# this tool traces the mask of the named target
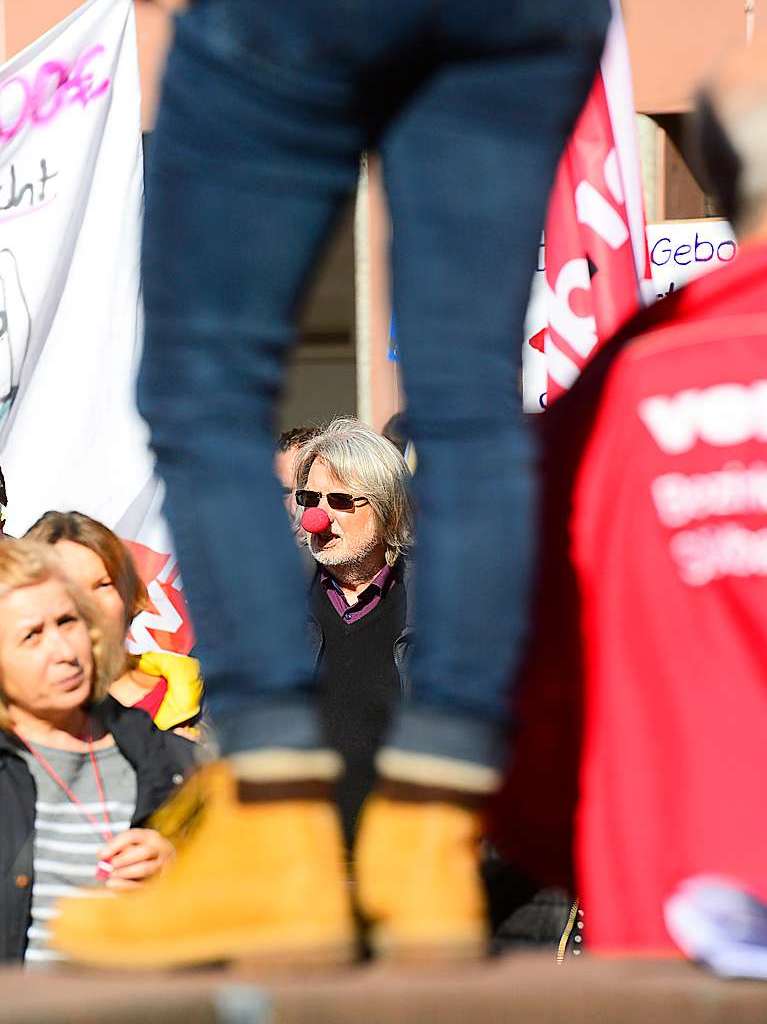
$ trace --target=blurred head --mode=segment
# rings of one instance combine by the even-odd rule
[[[103,697],[112,679],[114,667],[120,656],[120,645],[110,641],[101,628],[96,608],[67,577],[59,561],[47,547],[30,541],[8,539],[0,545],[0,728],[12,728],[15,709],[41,720],[54,722],[69,713]]]
[[[296,513],[295,496],[295,472],[297,456],[301,446],[321,432],[319,427],[305,425],[292,428],[282,433],[278,440],[274,460],[274,470],[283,490],[283,501],[291,519],[295,518]]]
[[[767,237],[767,33],[755,36],[750,46],[739,48],[718,64],[715,75],[707,82],[698,99],[696,114],[697,146],[709,189],[714,193],[724,213],[741,239]]]
[[[44,514],[26,533],[25,538],[53,546],[67,574],[98,607],[106,626],[122,641],[134,616],[148,606],[146,587],[138,575],[130,552],[117,535],[103,524],[81,513],[51,511]]]
[[[301,449],[296,468],[297,488],[322,493],[319,506],[327,512],[331,522],[327,533],[309,535],[308,542],[315,559],[323,565],[345,567],[379,560],[392,565],[412,541],[412,513],[408,490],[409,473],[403,458],[392,444],[356,419],[344,418],[335,420]],[[348,511],[334,509],[328,502],[327,493],[342,492],[363,499]]]
[[[389,418],[381,431],[381,435],[394,445],[404,458],[409,439],[407,426],[404,413],[398,412]]]

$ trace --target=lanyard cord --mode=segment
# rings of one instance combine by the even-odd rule
[[[114,837],[107,809],[104,789],[93,747],[92,732],[86,737],[89,755],[94,774],[97,791],[102,806],[103,820],[103,825],[96,816],[87,811],[80,800],[47,760],[32,744],[17,733],[18,737],[27,748],[35,759],[66,794],[70,801],[88,820],[96,831],[100,833],[106,842],[110,842]]]

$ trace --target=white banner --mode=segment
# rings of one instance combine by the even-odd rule
[[[737,253],[737,243],[733,229],[726,220],[717,218],[660,222],[647,225],[647,236],[653,280],[658,298],[664,297],[701,274],[731,261]]]
[[[161,492],[147,445],[148,432],[135,409],[134,394],[141,335],[139,265],[143,178],[135,20],[132,0],[91,0],[0,69],[0,463],[5,474],[9,501],[7,532],[20,536],[45,510],[78,510],[99,519],[131,541],[155,606],[133,624],[136,646],[189,650],[191,634],[167,530],[160,515]]]

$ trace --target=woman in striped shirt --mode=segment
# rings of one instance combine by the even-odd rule
[[[193,765],[193,745],[175,735],[158,732],[144,713],[123,706],[105,694],[121,656],[120,644],[100,629],[95,607],[66,577],[49,548],[27,541],[7,540],[0,545],[0,819],[0,959],[37,963],[58,959],[47,938],[59,897],[84,892],[91,896],[139,886],[162,870],[173,857],[173,845],[154,829],[142,827]]]

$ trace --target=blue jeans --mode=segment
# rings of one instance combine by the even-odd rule
[[[394,304],[412,435],[417,447],[416,645],[412,663],[412,697],[390,740],[399,749],[457,757],[485,765],[498,763],[508,703],[508,685],[525,634],[529,582],[535,553],[535,453],[518,400],[523,320],[549,190],[559,154],[594,77],[609,13],[607,0],[279,0],[199,0],[179,20],[150,157],[143,261],[147,336],[138,394],[167,490],[166,508],[175,537],[224,753],[273,745],[309,747],[321,742],[311,709],[313,670],[305,640],[305,583],[272,468],[275,411],[301,299],[321,249],[356,185],[361,152],[380,150],[393,227]]]

